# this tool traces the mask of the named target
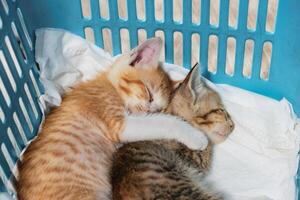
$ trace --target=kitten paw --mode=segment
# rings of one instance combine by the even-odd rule
[[[188,140],[190,141],[184,143],[188,146],[187,147],[193,150],[202,150],[206,149],[206,146],[207,148],[209,142],[207,137],[202,132],[198,131],[195,132],[197,133],[193,133],[193,136]]]

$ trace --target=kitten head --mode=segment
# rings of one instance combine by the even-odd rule
[[[159,59],[162,42],[160,38],[153,38],[148,40],[147,40],[128,53],[120,55],[113,64],[112,67],[108,73],[108,77],[115,87],[123,100],[126,108],[130,113],[149,112],[157,112],[167,107],[172,91],[172,83],[167,75],[161,68],[159,64]]]
[[[194,66],[188,74],[185,79],[185,80],[178,84],[174,91],[173,96],[167,110],[170,113],[181,117],[190,123],[197,128],[201,130],[206,133],[213,143],[219,143],[225,140],[228,136],[234,129],[234,124],[230,116],[225,109],[222,103],[220,96],[203,82],[199,74],[198,65]]]

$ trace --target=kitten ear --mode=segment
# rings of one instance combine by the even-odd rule
[[[134,67],[152,67],[157,68],[159,64],[160,50],[161,52],[162,45],[162,41],[160,38],[156,37],[149,39],[144,42],[138,46],[134,49],[132,51],[130,55],[130,65]]]
[[[199,65],[197,62],[192,69],[190,71],[182,83],[179,87],[183,87],[183,88],[186,92],[188,91],[190,95],[192,95],[193,100],[196,101],[197,98],[202,95],[205,90],[205,86],[201,79],[201,77],[199,71]]]

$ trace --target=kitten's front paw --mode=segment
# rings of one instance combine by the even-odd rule
[[[207,137],[202,132],[198,131],[197,130],[195,134],[194,132],[192,136],[189,141],[189,142],[186,143],[188,147],[189,148],[193,150],[202,150],[206,149],[206,146],[207,148],[209,142]]]

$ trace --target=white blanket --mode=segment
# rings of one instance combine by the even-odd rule
[[[299,121],[296,117],[289,102],[285,99],[278,101],[244,90],[229,85],[215,84],[207,81],[210,86],[220,93],[227,109],[231,115],[235,123],[235,130],[225,142],[216,146],[213,162],[212,170],[209,179],[215,183],[217,187],[231,195],[232,199],[241,200],[241,199],[264,200],[270,199],[277,200],[295,200],[295,184],[294,179],[297,169],[297,154],[299,150],[299,142],[300,128]],[[114,58],[101,49],[81,38],[68,32],[56,29],[41,29],[36,32],[37,39],[36,42],[36,60],[39,64],[41,71],[41,79],[45,87],[46,92],[43,98],[48,105],[60,105],[61,99],[60,95],[73,85],[79,82],[88,80],[98,73],[109,67]],[[168,64],[164,64],[165,69],[168,71],[173,79],[182,79],[188,71],[180,67]]]

